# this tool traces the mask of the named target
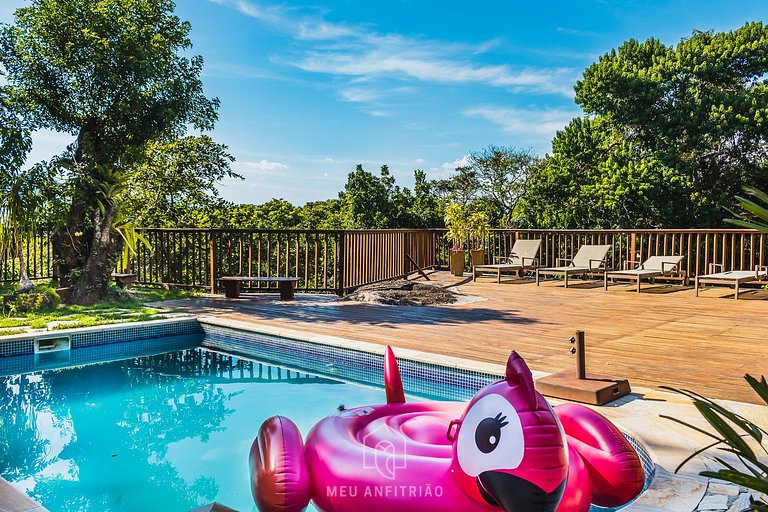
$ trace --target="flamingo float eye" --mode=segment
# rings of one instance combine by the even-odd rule
[[[487,454],[493,451],[498,445],[501,438],[501,428],[509,424],[506,420],[506,416],[502,416],[502,413],[498,413],[494,418],[490,417],[486,418],[479,423],[475,432],[475,441],[477,446],[480,451]]]
[[[458,433],[456,449],[459,464],[466,475],[476,477],[482,472],[517,468],[521,462],[524,452],[524,441],[521,422],[518,413],[510,402],[501,395],[495,394],[486,396],[474,403],[463,419]]]

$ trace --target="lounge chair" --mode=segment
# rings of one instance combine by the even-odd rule
[[[569,276],[592,274],[601,270],[605,270],[605,260],[608,252],[612,246],[610,245],[582,245],[577,252],[573,259],[561,258],[557,258],[556,264],[563,262],[569,262],[568,265],[536,269],[536,282],[538,286],[540,282],[540,275],[563,275],[565,280],[565,286],[567,289]]]
[[[625,279],[637,281],[637,292],[640,292],[642,279],[650,279],[652,283],[655,278],[660,277],[673,276],[682,277],[684,284],[687,284],[687,277],[684,271],[680,271],[680,266],[683,256],[651,256],[644,262],[638,265],[633,269],[610,271],[605,272],[604,277],[604,289],[608,290],[608,279]]]
[[[768,266],[761,265],[757,265],[754,271],[745,270],[731,271],[722,271],[723,265],[710,263],[709,268],[709,273],[704,275],[697,275],[695,281],[695,288],[697,298],[702,284],[716,284],[733,285],[735,288],[735,299],[738,300],[740,288],[741,284],[768,278]],[[718,268],[722,269],[719,273],[714,271]]]
[[[497,283],[500,283],[502,273],[506,273],[513,272],[518,273],[527,270],[532,270],[538,267],[538,254],[541,243],[540,239],[533,240],[516,240],[508,257],[504,258],[495,257],[500,263],[485,265],[477,265],[473,267],[473,281],[476,281],[478,275],[486,273],[495,274],[497,278]]]

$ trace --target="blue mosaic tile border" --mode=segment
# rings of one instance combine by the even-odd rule
[[[138,339],[142,340],[170,336],[202,333],[200,325],[195,318],[190,318],[157,324],[135,325],[126,324],[125,326],[90,331],[72,334],[71,338],[72,348],[78,348],[131,341]]]
[[[203,329],[206,335],[201,346],[231,353],[253,357],[260,360],[286,365],[297,369],[373,386],[383,387],[383,356],[345,347],[339,347],[285,338],[248,331],[244,331],[204,324]],[[453,369],[433,364],[408,360],[398,360],[404,387],[407,393],[434,399],[463,401],[468,400],[481,388],[490,383],[499,380],[500,376],[482,372]]]
[[[202,339],[202,333],[194,333],[166,337],[143,339],[127,342],[95,345],[69,351],[62,351],[40,354],[27,354],[14,357],[0,358],[0,376],[14,375],[73,366],[77,366],[147,356],[199,347]]]
[[[133,341],[139,339],[144,340],[162,337],[192,334],[202,334],[202,329],[196,319],[190,318],[154,324],[134,325],[128,324],[117,327],[106,326],[102,328],[78,332],[71,334],[71,345],[73,349]],[[19,339],[15,339],[7,341],[0,341],[0,358],[23,355],[29,355],[34,353],[34,338],[38,336],[46,336],[55,335],[57,332],[46,332]],[[61,331],[61,336],[67,336],[67,331]]]

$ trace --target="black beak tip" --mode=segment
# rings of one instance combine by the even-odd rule
[[[566,479],[556,489],[548,493],[534,484],[522,478],[509,473],[497,471],[488,471],[480,474],[477,478],[477,482],[480,493],[488,504],[495,507],[500,507],[506,512],[554,512],[561,501],[565,489]]]

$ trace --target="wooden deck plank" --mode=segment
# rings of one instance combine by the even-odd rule
[[[567,289],[555,282],[544,282],[540,288],[528,280],[506,280],[499,284],[490,279],[471,282],[471,278],[460,280],[442,272],[431,275],[437,283],[456,285],[462,293],[488,299],[468,304],[440,307],[415,307],[383,306],[334,300],[326,296],[299,295],[293,303],[278,302],[274,297],[262,296],[233,301],[211,298],[174,302],[175,306],[234,319],[322,334],[502,364],[512,349],[517,350],[535,370],[551,372],[572,368],[576,362],[568,353],[568,339],[576,329],[586,330],[588,371],[629,379],[634,385],[653,388],[664,385],[688,388],[714,397],[753,402],[757,399],[743,380],[744,373],[766,374],[768,355],[768,291],[757,290],[746,292],[743,300],[727,299],[733,293],[724,288],[708,289],[697,299],[692,289],[674,285],[644,285],[643,293],[637,294],[633,285],[617,285],[604,292],[601,281],[578,283]]]

